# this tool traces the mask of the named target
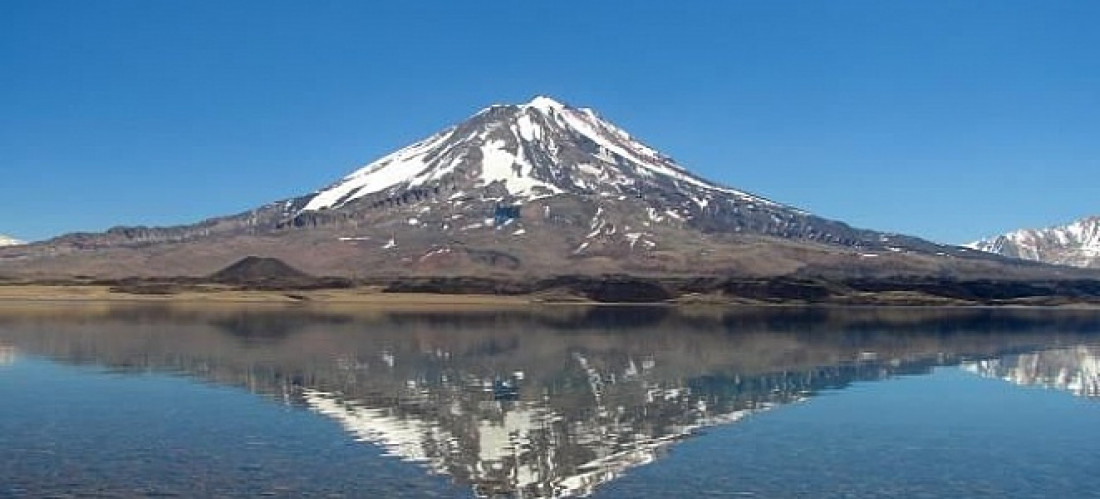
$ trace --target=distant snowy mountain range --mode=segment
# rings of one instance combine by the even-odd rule
[[[1001,255],[1053,264],[1081,267],[1100,267],[1100,216],[1092,216],[1064,225],[1040,229],[1024,229],[966,244],[970,248]]]
[[[0,234],[0,246],[16,246],[26,244],[25,242],[12,237]]]

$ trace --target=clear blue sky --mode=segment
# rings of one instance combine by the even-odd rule
[[[0,232],[31,239],[119,225],[182,223],[236,211],[321,188],[375,157],[419,139],[494,103],[522,102],[539,93],[576,105],[592,108],[703,176],[849,223],[957,243],[1022,226],[1042,226],[1100,212],[1100,2],[1094,1],[673,1],[393,1],[88,1],[6,0],[0,3],[0,214]]]

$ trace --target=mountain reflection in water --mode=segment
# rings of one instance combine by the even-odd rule
[[[1028,353],[1022,353],[1000,357],[973,361],[964,363],[962,368],[982,376],[1002,379],[1023,386],[1036,386],[1067,391],[1081,397],[1100,398],[1100,348],[1088,345],[1078,345],[1072,347],[1052,349]]]
[[[353,438],[382,447],[392,456],[414,462],[471,487],[477,495],[582,496],[634,467],[654,461],[671,444],[709,426],[729,423],[856,382],[930,373],[935,366],[958,365],[982,375],[1059,388],[1090,398],[1100,395],[1097,337],[1100,315],[1091,312],[980,310],[791,310],[757,309],[692,313],[666,308],[558,308],[508,312],[359,314],[296,310],[185,311],[145,307],[69,313],[7,312],[0,314],[0,364],[20,352],[72,363],[104,365],[116,371],[171,371],[251,390],[337,420]]]

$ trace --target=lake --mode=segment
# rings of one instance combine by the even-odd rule
[[[473,496],[726,497],[1100,497],[1100,312],[1063,310],[921,309],[856,309],[555,307],[469,312],[394,312],[275,308],[56,305],[0,308],[0,497],[83,496],[466,497]]]

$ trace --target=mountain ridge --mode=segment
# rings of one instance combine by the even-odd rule
[[[1082,218],[1069,223],[1037,229],[1020,229],[1004,234],[969,243],[965,246],[973,249],[1006,256],[1051,264],[1090,268],[1100,268],[1100,214]]]

